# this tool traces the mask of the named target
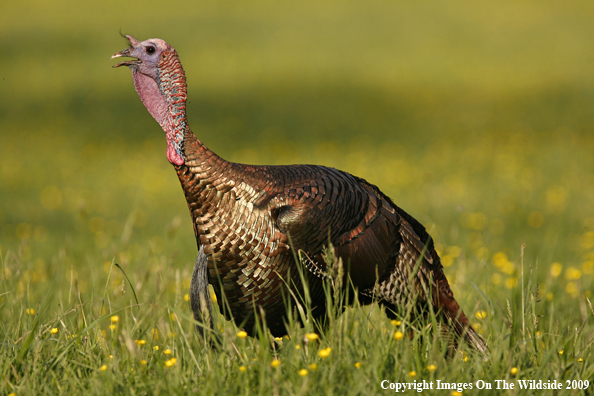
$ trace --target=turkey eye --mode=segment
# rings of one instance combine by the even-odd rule
[[[153,54],[155,52],[155,48],[153,47],[148,47],[147,46],[146,51],[149,54]]]

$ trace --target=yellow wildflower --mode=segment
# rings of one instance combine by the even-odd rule
[[[305,336],[308,341],[313,341],[319,339],[319,335],[315,333],[309,333]]]
[[[533,228],[539,228],[543,225],[544,221],[544,217],[543,214],[537,211],[532,211],[528,216],[527,221],[529,226]]]
[[[475,314],[475,317],[478,319],[485,319],[487,316],[487,312],[483,310],[479,311],[478,310]]]
[[[166,367],[171,367],[176,364],[177,360],[174,356],[173,358],[170,359],[165,362]]]
[[[404,336],[404,334],[400,331],[396,331],[394,334],[394,339],[398,341],[402,340],[402,339]]]
[[[247,337],[247,332],[246,332],[242,330],[243,331],[238,332],[237,335],[239,338],[243,338]]]
[[[139,340],[135,340],[135,343],[140,347],[144,345],[145,343],[146,345],[146,341],[143,339]]]
[[[453,245],[453,246],[448,247],[449,254],[448,252],[448,254],[454,257],[459,257],[462,253],[462,249],[458,246]]]
[[[242,372],[242,373],[246,371],[247,369],[246,367],[242,365],[242,366],[239,367],[240,372]]]
[[[433,364],[431,364],[427,366],[427,370],[431,372],[436,370],[438,368]]]
[[[416,377],[417,373],[414,371],[410,371],[409,373],[409,377],[412,378]]]
[[[308,375],[308,371],[306,369],[302,369],[299,371],[299,375],[303,377]]]
[[[118,315],[114,315],[112,316],[111,316],[110,320],[112,323],[116,323],[119,322],[119,318],[120,319]]]
[[[575,267],[569,267],[565,272],[565,278],[568,280],[579,280],[582,276],[582,271]]]
[[[281,363],[280,360],[276,359],[274,360],[270,363],[270,364],[272,368],[276,368],[280,366]]]
[[[159,339],[159,330],[157,328],[153,328],[152,331],[152,339],[156,341],[160,340]]]
[[[107,369],[107,365],[103,364],[105,365],[103,365],[100,367],[99,368],[100,371],[106,371]]]
[[[501,283],[502,276],[500,274],[496,273],[494,273],[491,278],[492,283],[495,285],[497,285]]]
[[[561,264],[557,262],[556,262],[552,264],[551,265],[550,270],[550,274],[553,278],[557,278],[561,273],[563,268]]]
[[[511,374],[515,376],[518,372],[518,368],[517,367],[513,367],[510,371]]]
[[[560,350],[558,351],[559,355],[562,355],[564,351],[562,350]]]
[[[330,355],[331,351],[331,349],[329,346],[328,348],[320,350],[318,353],[318,355],[322,358],[326,358]]]
[[[362,365],[362,363],[360,362],[356,362],[354,366],[356,367],[354,368],[360,369]]]
[[[35,309],[31,308],[26,308],[25,312],[26,312],[27,315],[35,315]]]
[[[402,322],[399,320],[397,320],[393,319],[392,321],[391,319],[391,324],[394,326],[400,326]]]
[[[277,343],[281,343],[283,341],[282,337],[276,337],[274,338]]]
[[[147,363],[147,361],[146,360],[142,360],[139,362],[143,365],[146,365]]]
[[[295,349],[298,350],[300,349],[300,345],[295,345]]]
[[[190,296],[189,294],[185,294],[184,297],[183,296],[185,302],[191,301],[190,300]]]
[[[173,352],[168,348],[163,351],[163,352],[165,355],[169,355]]]
[[[309,364],[309,366],[308,366],[310,370],[314,371],[317,370],[317,364],[315,363],[311,363],[313,364]]]
[[[59,329],[58,331],[58,328],[52,328],[50,331],[50,333],[54,335],[58,333]]]
[[[441,262],[444,267],[449,267],[454,264],[454,260],[453,256],[452,256],[448,254],[441,256]]]
[[[565,290],[569,295],[575,298],[579,297],[579,291],[578,287],[575,282],[568,282],[566,285]]]
[[[583,363],[583,358],[579,358],[576,360],[580,363]]]
[[[110,324],[109,327],[110,330],[113,331],[118,327],[114,324]]]

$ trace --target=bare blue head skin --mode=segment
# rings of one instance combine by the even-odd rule
[[[128,66],[131,70],[135,88],[145,106],[153,117],[161,126],[166,133],[167,143],[167,158],[174,165],[180,166],[184,164],[183,147],[184,131],[187,125],[185,108],[187,96],[185,74],[180,62],[179,57],[175,49],[161,39],[150,39],[140,42],[130,35],[126,35],[132,47],[116,53],[111,58],[125,57],[136,58],[118,63],[112,67]]]

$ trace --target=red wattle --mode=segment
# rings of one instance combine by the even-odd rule
[[[168,140],[166,153],[167,157],[167,158],[171,164],[179,166],[183,165],[185,162],[183,158],[179,155],[170,141]]]

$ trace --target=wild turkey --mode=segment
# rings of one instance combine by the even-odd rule
[[[135,88],[147,109],[165,131],[167,143],[166,155],[178,174],[191,214],[199,252],[192,279],[191,293],[192,307],[197,320],[203,320],[202,314],[210,305],[207,283],[213,284],[220,305],[223,290],[235,322],[250,332],[255,324],[254,306],[264,309],[267,326],[273,334],[286,334],[284,320],[286,308],[282,289],[288,281],[301,285],[292,249],[304,251],[309,259],[307,266],[312,304],[322,313],[325,301],[320,277],[326,267],[321,253],[330,239],[337,255],[350,264],[349,275],[361,298],[369,302],[371,295],[389,308],[411,302],[427,307],[431,304],[453,332],[464,337],[471,346],[484,353],[488,347],[475,332],[454,298],[431,238],[422,225],[395,204],[375,186],[360,178],[333,168],[312,165],[260,166],[232,163],[218,156],[197,139],[187,124],[186,113],[187,90],[185,75],[176,50],[161,39],[150,39],[141,42],[127,35],[131,47],[111,56],[136,58],[118,63],[112,67],[128,66],[131,70]]]

